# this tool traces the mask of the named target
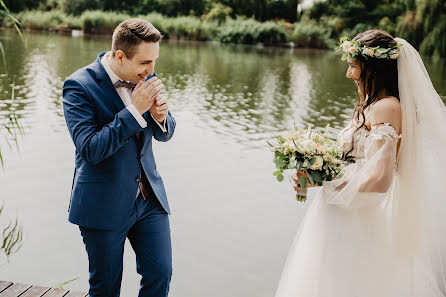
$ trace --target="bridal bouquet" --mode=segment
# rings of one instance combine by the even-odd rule
[[[306,202],[306,195],[307,181],[313,185],[322,185],[323,182],[332,180],[348,162],[343,160],[343,151],[338,147],[336,143],[328,137],[327,132],[318,132],[314,131],[310,128],[303,130],[296,127],[285,135],[277,136],[277,145],[267,142],[273,148],[274,154],[274,162],[278,170],[273,173],[280,183],[284,178],[283,174],[285,170],[300,170],[304,172],[299,181],[300,187],[304,190],[297,192],[296,199],[301,202]]]

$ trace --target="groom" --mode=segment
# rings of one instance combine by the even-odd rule
[[[74,178],[69,211],[69,221],[78,225],[89,258],[89,296],[119,297],[122,276],[124,244],[127,237],[136,255],[137,271],[141,276],[139,297],[161,297],[168,295],[172,271],[170,228],[168,215],[170,211],[163,182],[157,170],[152,149],[152,138],[165,142],[173,136],[176,122],[168,110],[168,103],[160,94],[164,84],[156,77],[143,81],[149,75],[154,74],[155,64],[158,57],[161,34],[151,23],[140,19],[130,19],[118,25],[113,34],[111,52],[101,52],[93,63],[77,71],[67,78],[63,87],[63,105],[66,122],[76,149]]]

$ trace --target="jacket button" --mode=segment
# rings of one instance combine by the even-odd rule
[[[138,178],[137,177],[136,182],[140,183],[142,181],[140,180],[142,179]]]

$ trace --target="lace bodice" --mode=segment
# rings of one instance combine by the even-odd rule
[[[370,132],[365,125],[358,129],[355,122],[352,119],[349,124],[340,132],[338,137],[337,142],[344,152],[347,153],[353,148],[349,155],[354,157],[356,159],[363,159],[365,156],[365,146],[367,138],[370,136],[376,139],[380,139],[384,135],[389,135],[396,138],[400,138],[401,136],[397,134],[393,128],[388,124],[383,125],[378,127],[373,126]]]

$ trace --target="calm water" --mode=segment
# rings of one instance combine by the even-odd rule
[[[345,78],[346,65],[337,55],[330,52],[187,43],[162,43],[156,71],[166,86],[164,93],[169,97],[171,110],[177,121],[177,128],[173,139],[167,143],[156,143],[154,148],[159,170],[164,179],[173,213],[171,219],[174,265],[171,297],[211,296],[222,297],[235,296],[273,296],[292,240],[309,204],[296,203],[290,182],[278,183],[272,175],[274,168],[266,140],[296,124],[309,123],[320,128],[329,123],[335,130],[342,128],[351,113],[355,100],[353,82]],[[54,286],[71,279],[80,277],[65,288],[88,291],[88,262],[78,229],[66,221],[74,160],[74,147],[66,129],[62,108],[62,85],[65,78],[77,69],[92,62],[99,52],[108,50],[111,42],[106,38],[74,38],[55,35],[28,34],[26,50],[13,32],[0,32],[7,58],[8,74],[0,74],[0,124],[12,109],[19,114],[26,133],[19,141],[19,150],[6,147],[4,135],[0,135],[0,142],[5,161],[5,169],[0,171],[0,200],[4,201],[6,209],[2,219],[18,217],[25,230],[24,247],[7,262],[0,263],[0,279]],[[126,247],[122,296],[137,296],[139,277],[136,273],[134,254],[128,243]],[[446,66],[444,60],[427,60],[426,65],[437,90],[446,102]],[[11,99],[13,85],[16,100]]]

